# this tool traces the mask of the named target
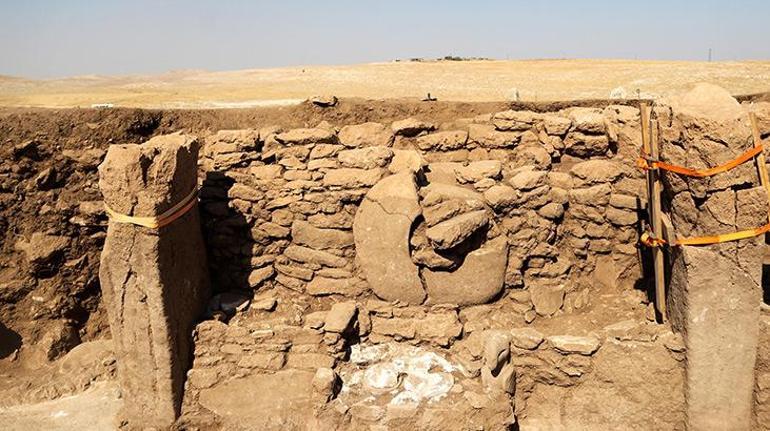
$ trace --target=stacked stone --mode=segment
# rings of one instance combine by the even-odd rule
[[[526,409],[527,400],[537,384],[556,385],[563,387],[575,386],[585,380],[593,368],[592,357],[599,349],[603,341],[595,336],[579,336],[563,335],[547,337],[535,329],[523,327],[506,330],[501,329],[476,331],[455,344],[455,359],[461,363],[467,377],[480,378],[485,392],[492,394],[515,396],[515,410],[518,414]]]
[[[244,287],[252,269],[264,267],[272,262],[275,256],[266,249],[271,246],[268,241],[258,244],[251,239],[250,231],[253,227],[255,220],[250,214],[254,205],[260,206],[264,199],[264,194],[257,188],[264,183],[268,183],[276,177],[267,173],[276,171],[271,167],[253,175],[246,174],[251,163],[259,163],[261,156],[260,150],[263,144],[258,130],[223,130],[207,138],[202,153],[201,163],[202,171],[201,205],[204,216],[204,225],[212,275],[216,285],[221,286]],[[272,275],[272,267],[270,273],[261,275],[266,278]],[[268,237],[260,233],[259,238]]]
[[[210,172],[208,176],[213,178],[206,196],[212,198],[204,207],[214,218],[210,224],[209,241],[216,248],[227,245],[222,253],[214,254],[217,273],[222,275],[220,282],[223,287],[240,288],[258,288],[274,276],[277,283],[292,290],[305,291],[305,285],[313,283],[307,292],[317,295],[342,294],[354,297],[358,281],[351,275],[352,237],[348,230],[353,222],[349,207],[359,201],[361,192],[354,190],[363,183],[368,184],[379,179],[379,174],[369,180],[361,180],[357,168],[334,168],[340,163],[335,156],[345,147],[339,144],[334,130],[316,128],[312,129],[296,129],[280,133],[275,129],[262,129],[263,149],[257,160],[237,159],[242,164],[219,175]],[[371,155],[353,152],[342,154],[343,163],[355,165],[365,164]],[[209,139],[215,147],[222,146],[220,133]],[[242,131],[250,144],[253,133]],[[289,237],[297,238],[290,245]]]
[[[629,164],[608,160],[591,160],[576,164],[570,171],[569,209],[566,213],[564,226],[568,236],[567,241],[576,255],[585,259],[581,268],[585,271],[595,270],[599,281],[610,287],[619,287],[620,280],[627,280],[625,287],[634,281],[629,276],[639,269],[635,243],[638,237],[640,215],[644,210],[646,204],[638,195],[636,190],[625,191],[630,186],[636,186],[634,176],[638,175]]]
[[[375,300],[369,300],[362,311],[369,322],[362,332],[367,335],[370,342],[379,343],[393,340],[398,341],[403,341],[417,344],[426,343],[444,347],[448,347],[462,335],[463,325],[459,320],[457,310],[449,307],[395,306],[391,303]]]
[[[370,289],[381,299],[412,304],[452,304],[462,306],[486,303],[499,297],[505,288],[532,287],[531,295],[510,291],[529,322],[538,315],[550,316],[562,308],[583,307],[586,293],[574,281],[587,276],[599,265],[605,284],[616,285],[616,280],[639,269],[634,255],[642,179],[629,164],[607,159],[614,156],[613,142],[631,137],[638,128],[623,106],[604,109],[576,109],[549,114],[520,111],[508,111],[438,126],[411,117],[388,126],[378,123],[349,124],[338,130],[325,123],[310,129],[220,132],[209,139],[208,166],[228,167],[225,172],[209,171],[205,188],[208,237],[221,287],[254,288],[272,284],[314,296],[360,297]],[[361,221],[358,231],[367,231],[366,238],[350,235],[356,219]],[[569,160],[570,171],[565,171],[558,163]]]
[[[359,329],[358,306],[353,302],[341,302],[333,305],[329,310],[310,313],[303,316],[303,322],[289,322],[279,317],[274,318],[267,314],[257,322],[235,321],[228,324],[213,320],[204,321],[196,326],[194,360],[193,367],[188,374],[189,386],[197,391],[209,388],[220,382],[249,375],[253,373],[274,373],[283,369],[303,369],[312,370],[333,368],[337,362],[345,357],[350,340],[358,337]]]

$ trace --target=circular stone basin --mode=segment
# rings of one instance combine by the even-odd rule
[[[364,373],[364,385],[370,389],[378,391],[390,391],[396,389],[399,385],[399,374],[397,368],[391,363],[381,363],[370,366]]]
[[[416,394],[419,398],[434,401],[442,397],[449,392],[454,384],[454,378],[450,373],[442,372],[425,373],[421,372],[408,373],[404,381],[404,387],[406,391]]]

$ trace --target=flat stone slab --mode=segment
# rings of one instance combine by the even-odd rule
[[[512,342],[513,345],[519,348],[530,350],[536,349],[544,340],[543,334],[533,328],[523,327],[521,328],[515,328],[510,331]]]
[[[307,422],[307,415],[312,415],[312,383],[315,372],[307,371],[287,370],[269,374],[253,374],[244,378],[232,380],[201,391],[199,397],[200,404],[221,417],[224,421],[250,429],[276,429],[279,424],[285,429],[302,429]]]
[[[561,336],[550,336],[547,339],[556,350],[563,353],[575,353],[583,355],[590,355],[597,351],[601,345],[601,340],[592,336],[577,336],[563,335]]]

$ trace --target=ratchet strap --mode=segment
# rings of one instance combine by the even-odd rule
[[[194,207],[197,202],[197,186],[184,199],[161,214],[153,217],[143,217],[131,216],[119,213],[113,210],[105,203],[105,210],[111,221],[119,223],[124,223],[137,225],[153,229],[157,229],[168,225],[186,214],[190,209]]]
[[[732,160],[719,166],[706,169],[694,169],[667,163],[652,159],[642,147],[640,156],[636,163],[637,167],[644,170],[657,169],[665,170],[686,176],[704,178],[728,171],[742,164],[759,156],[759,169],[766,169],[764,165],[764,158],[762,154],[764,148],[761,142],[754,115],[750,114],[753,131],[754,146]],[[689,245],[708,245],[751,238],[765,233],[770,232],[770,222],[762,226],[729,233],[676,239],[670,243],[662,238],[658,238],[649,232],[641,233],[640,243],[649,247],[660,247],[666,245],[674,246]],[[768,187],[765,179],[760,170],[760,179],[764,187]]]
[[[663,238],[657,238],[648,232],[641,233],[640,242],[644,245],[650,247],[660,247],[666,245],[676,246],[689,245],[707,245],[727,242],[751,238],[765,233],[770,232],[770,222],[760,227],[722,234],[694,237],[684,238],[678,239],[671,244]]]
[[[734,159],[724,164],[712,168],[704,169],[694,169],[662,162],[658,160],[653,160],[648,156],[644,154],[637,160],[637,167],[644,170],[653,169],[660,169],[669,171],[683,175],[693,177],[698,177],[702,178],[711,176],[728,171],[752,159],[758,154],[763,151],[763,146],[759,145],[753,147]]]

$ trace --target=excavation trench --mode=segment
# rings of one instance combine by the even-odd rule
[[[35,242],[57,245],[55,238],[94,238],[82,274],[97,268],[94,253],[101,251],[100,290],[110,329],[89,329],[100,312],[89,308],[89,319],[66,322],[84,339],[111,339],[117,367],[100,373],[99,380],[116,377],[124,392],[120,419],[127,428],[183,426],[260,429],[356,429],[378,426],[394,429],[509,429],[649,428],[664,429],[713,429],[728,423],[747,429],[769,423],[770,316],[761,310],[762,238],[709,246],[670,248],[666,296],[671,322],[655,323],[648,248],[637,245],[646,221],[645,173],[634,166],[641,147],[639,108],[632,104],[530,111],[487,105],[388,105],[374,115],[363,102],[342,102],[335,107],[299,106],[281,114],[265,110],[213,120],[222,113],[173,114],[181,135],[165,120],[154,121],[156,138],[120,138],[97,162],[52,160],[61,172],[70,170],[93,182],[100,161],[100,192],[93,183],[73,196],[62,186],[59,200],[93,201],[95,210],[77,203],[68,219],[82,218],[82,226],[58,232],[45,214],[36,226],[19,228],[18,262],[37,296],[44,280],[74,280],[73,273],[64,271],[80,254],[72,240],[50,253],[33,253]],[[766,222],[768,208],[753,165],[703,181],[664,176],[664,209],[678,235],[689,236],[736,230]],[[747,149],[746,123],[725,116],[748,108],[711,90],[705,100],[656,107],[663,161],[699,167],[715,166]],[[182,203],[197,186],[199,199],[171,223],[158,229],[139,226],[119,217],[106,218],[101,205],[128,217],[155,217]],[[44,159],[17,145],[16,172],[40,166]],[[6,327],[30,340],[40,336],[25,329],[34,318],[15,313]],[[770,105],[755,104],[763,136],[770,134]],[[56,367],[76,352],[60,342],[49,360]],[[38,355],[29,347],[21,347],[19,363]],[[0,267],[0,280],[21,278]]]

